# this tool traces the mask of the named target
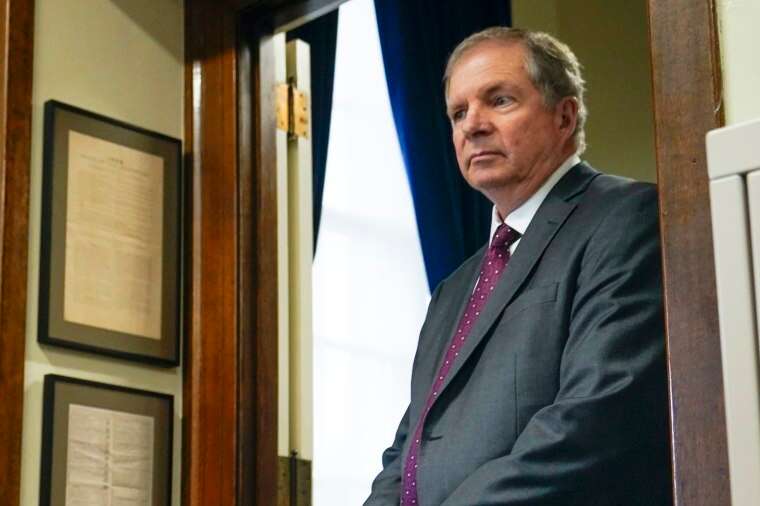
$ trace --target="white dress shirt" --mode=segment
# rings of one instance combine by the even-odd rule
[[[542,203],[551,190],[562,177],[574,166],[580,162],[579,154],[575,153],[563,162],[547,179],[544,183],[532,196],[516,209],[514,210],[503,221],[495,205],[492,212],[492,219],[489,242],[491,241],[495,232],[499,225],[505,223],[523,236],[534,216]],[[510,255],[514,253],[521,240],[520,238],[510,246]]]

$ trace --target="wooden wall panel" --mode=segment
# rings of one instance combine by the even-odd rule
[[[649,0],[649,12],[654,98],[656,150],[659,188],[670,384],[675,503],[679,506],[722,506],[730,504],[730,498],[722,378],[705,144],[705,133],[724,124],[720,106],[721,82],[714,0]]]
[[[9,506],[17,506],[19,502],[20,486],[22,416],[23,412],[28,239],[28,208],[30,168],[32,71],[34,20],[34,0],[3,0],[0,4],[0,321],[0,449],[0,503]]]

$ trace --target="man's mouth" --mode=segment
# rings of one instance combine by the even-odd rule
[[[502,152],[495,150],[483,150],[473,153],[470,157],[470,163],[475,163],[481,161],[485,161],[498,156],[502,156]]]

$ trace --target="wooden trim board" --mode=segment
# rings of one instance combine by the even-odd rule
[[[34,0],[5,0],[0,3],[0,351],[0,449],[0,496],[4,505],[18,506],[20,497],[21,442],[24,393],[24,375],[26,328],[26,310],[31,126],[32,106],[31,102],[32,88],[34,15]]]

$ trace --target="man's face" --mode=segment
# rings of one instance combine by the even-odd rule
[[[453,141],[459,166],[466,181],[495,202],[504,190],[514,193],[525,187],[535,191],[564,159],[562,155],[572,131],[567,128],[567,117],[563,117],[564,100],[551,110],[545,105],[541,94],[532,83],[525,68],[524,49],[522,44],[486,41],[464,53],[451,72],[447,96],[447,112],[452,125]]]

